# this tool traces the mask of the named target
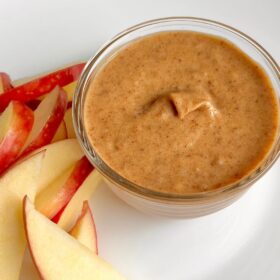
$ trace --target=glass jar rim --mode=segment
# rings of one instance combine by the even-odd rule
[[[260,178],[268,171],[280,155],[280,141],[279,130],[274,146],[270,151],[266,158],[269,159],[264,166],[263,164],[254,171],[250,173],[239,181],[219,188],[207,191],[187,194],[175,194],[156,191],[147,188],[136,184],[123,177],[107,165],[92,147],[86,133],[83,118],[83,105],[86,89],[86,85],[89,81],[93,70],[97,64],[96,61],[108,48],[123,37],[146,27],[158,25],[164,23],[184,22],[185,24],[190,23],[199,23],[208,26],[216,27],[229,32],[243,39],[259,52],[264,59],[268,62],[279,81],[280,79],[280,69],[277,63],[267,51],[258,43],[253,39],[244,33],[234,28],[222,23],[208,19],[193,17],[166,17],[143,22],[126,29],[115,36],[101,47],[97,52],[87,63],[78,82],[73,99],[73,119],[74,127],[78,140],[86,155],[98,171],[109,180],[116,184],[122,189],[138,196],[148,198],[152,200],[161,200],[173,202],[180,202],[216,196],[216,195],[241,189],[256,182]]]

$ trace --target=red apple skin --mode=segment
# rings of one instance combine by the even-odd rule
[[[34,264],[39,274],[41,279],[58,279],[57,276],[65,275],[62,279],[99,279],[122,280],[126,279],[121,275],[107,263],[100,258],[77,240],[62,229],[48,220],[34,208],[27,196],[25,196],[23,200],[23,224],[28,247]],[[47,234],[47,238],[43,238],[45,233]],[[44,263],[45,259],[50,261]],[[75,255],[71,258],[71,254]],[[49,246],[48,246],[50,242],[51,249]],[[72,271],[72,265],[74,268]]]
[[[16,160],[19,155],[22,148],[32,128],[34,120],[34,115],[32,110],[25,105],[18,101],[14,101],[9,105],[13,107],[13,114],[11,123],[9,128],[0,145],[0,175]]]
[[[1,94],[0,95],[0,113],[6,108],[10,101],[15,100],[21,101],[21,102],[25,103],[38,97],[48,93],[52,91],[56,86],[62,87],[78,79],[83,69],[85,64],[81,63],[52,73],[27,83],[11,89]]]
[[[84,181],[94,168],[85,156],[77,162],[74,168],[69,177],[59,191],[59,193],[54,194],[52,194],[56,196],[49,199],[55,201],[52,205],[52,201],[49,202],[50,207],[54,207],[55,211],[53,211],[54,214],[50,216],[48,215],[51,220],[56,219],[54,220],[59,219],[59,217],[55,217],[61,212],[61,214],[75,193],[77,191]]]
[[[41,101],[42,100],[35,99],[33,100],[31,100],[26,103],[27,106],[34,111],[35,110],[36,110],[39,105]]]
[[[62,208],[52,219],[52,220],[54,223],[58,223],[62,214],[68,203],[63,207]]]
[[[70,101],[69,103],[68,101],[67,108],[67,109],[72,108],[72,101]]]
[[[74,169],[69,178],[65,184],[63,188],[63,191],[60,195],[65,197],[64,201],[61,205],[56,214],[57,215],[60,211],[62,215],[62,213],[65,208],[75,193],[79,188],[88,175],[90,174],[93,169],[93,167],[86,157],[85,155],[81,160],[78,161]]]
[[[2,88],[3,92],[0,92],[0,94],[7,91],[12,89],[13,88],[11,84],[11,80],[8,74],[3,72],[0,72],[0,83],[2,86]],[[1,86],[0,88],[1,90]]]
[[[24,156],[33,151],[36,149],[51,143],[52,140],[60,124],[63,120],[63,118],[67,108],[67,96],[65,92],[60,88],[59,91],[58,99],[51,115],[44,127],[34,141],[29,144],[23,152],[22,156]]]
[[[90,216],[90,223],[91,227],[92,239],[95,240],[95,248],[90,248],[94,253],[98,255],[98,241],[96,228],[93,215],[89,205],[88,201],[84,201],[83,203],[83,207],[81,213],[72,229],[69,232],[71,235],[75,237],[75,236],[74,232],[76,228],[79,228],[80,224],[87,214],[91,215]]]

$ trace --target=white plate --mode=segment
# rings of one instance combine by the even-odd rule
[[[128,206],[120,200],[108,189],[104,183],[100,185],[91,202],[91,206],[94,214],[98,235],[100,255],[112,264],[129,279],[134,280],[211,280],[252,279],[257,280],[270,279],[280,279],[280,189],[279,185],[280,179],[280,160],[271,170],[238,201],[231,206],[217,213],[200,218],[189,220],[179,220],[150,216],[141,213]],[[25,271],[21,279],[26,280],[35,279],[33,269],[30,265]]]
[[[131,208],[118,199],[104,186],[98,190],[92,201],[92,206],[96,221],[99,239],[100,254],[131,280],[244,280],[276,280],[280,279],[280,162],[278,162],[271,171],[237,202],[228,208],[210,216],[192,220],[172,220],[156,217],[150,217]],[[249,34],[258,41],[280,62],[280,52],[279,19],[280,1],[272,0],[260,1],[238,0],[233,1],[215,0],[210,1],[198,0],[143,0],[139,1],[119,0],[87,0],[81,1],[73,0],[47,1],[25,0],[2,0],[0,12],[0,33],[2,37],[0,48],[0,70],[9,72],[14,79],[39,73],[75,60],[86,59],[104,42],[121,30],[144,20],[165,16],[184,15],[205,17],[227,23]],[[22,279],[31,280],[33,275],[28,271]]]

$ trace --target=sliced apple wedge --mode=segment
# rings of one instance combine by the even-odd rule
[[[0,94],[5,92],[11,89],[12,89],[11,81],[9,75],[3,72],[0,72]]]
[[[66,176],[58,179],[59,183],[55,182],[48,187],[43,190],[36,198],[36,208],[42,213],[51,219],[56,216],[58,212],[62,210],[68,203],[71,199],[75,193],[93,169],[93,167],[85,156],[75,164],[74,168],[69,171],[67,171]]]
[[[19,155],[23,147],[32,128],[34,117],[33,111],[23,104],[17,101],[12,101],[6,109],[0,116],[0,174],[14,162]]]
[[[65,171],[48,186],[41,192],[38,195],[35,200],[36,209],[51,219],[54,218],[51,216],[55,215],[54,216],[63,211],[64,207],[63,206],[60,210],[56,210],[60,207],[56,206],[55,210],[53,205],[50,209],[48,205],[48,204],[52,202],[51,200],[56,198],[56,194],[58,195],[60,190],[66,183],[69,178],[70,178],[75,166],[76,165],[72,165],[69,169]],[[66,199],[66,197],[61,197],[62,200]],[[47,197],[42,195],[47,194]],[[53,214],[54,211],[57,214]]]
[[[77,81],[75,81],[63,87],[63,89],[67,94],[67,96],[68,102],[72,102],[74,93],[77,85]]]
[[[71,139],[72,138],[76,138],[76,135],[74,129],[72,115],[72,108],[70,108],[65,112],[64,119],[66,125],[67,133],[67,138]]]
[[[98,254],[97,234],[95,225],[93,217],[88,201],[84,201],[82,211],[74,226],[70,231],[69,233],[82,244],[92,251],[93,253]]]
[[[51,69],[51,70],[40,73],[34,76],[30,76],[11,81],[11,83],[13,87],[18,87],[22,85],[24,85],[30,82],[34,82],[36,79],[37,81],[40,79],[50,77],[50,78],[57,73],[62,72],[69,72],[65,75],[72,75],[73,82],[79,78],[80,74],[84,67],[85,63],[81,61],[76,61],[75,63],[71,63],[63,66],[56,69]],[[65,81],[67,80],[60,82],[64,84],[58,84],[62,87],[72,82]],[[61,79],[64,79],[64,73],[62,73]]]
[[[18,280],[23,256],[26,243],[23,226],[22,203],[22,199],[27,193],[32,200],[35,197],[37,184],[39,177],[44,155],[44,152],[41,152],[28,159],[10,168],[0,179],[0,276],[1,280]]]
[[[26,154],[36,149],[45,145],[49,144],[54,136],[60,124],[63,119],[67,106],[67,98],[66,94],[63,90],[58,87],[56,87],[39,105],[34,114],[35,119],[33,127],[31,132],[27,140],[25,145],[22,150],[23,154]]]
[[[39,193],[47,187],[54,181],[63,173],[70,168],[79,160],[84,156],[84,154],[80,147],[79,142],[75,139],[68,139],[47,145],[38,149],[29,155],[28,154],[28,158],[39,151],[45,150],[45,155],[41,172],[37,188]]]
[[[74,225],[76,220],[78,219],[79,213],[81,213],[83,204],[83,201],[88,200],[89,200],[102,180],[102,177],[100,173],[95,169],[94,169],[85,180],[81,186],[76,192],[67,205],[63,211],[57,215],[59,217],[54,218],[53,221],[57,222],[59,226],[68,232]]]
[[[35,210],[34,206],[26,196],[23,203],[23,205],[25,230],[28,244],[33,260],[42,279],[54,280],[57,279],[77,280],[78,279],[89,280],[93,279],[98,280],[112,280],[125,279],[117,271],[99,257],[93,253],[87,248],[76,240],[70,235],[64,231],[42,214]]]
[[[78,79],[84,67],[85,63],[80,63],[51,73],[37,79],[35,79],[26,83],[11,89],[0,95],[0,112],[2,112],[12,100],[17,100],[25,103],[31,100],[37,99],[38,97],[51,92],[56,86],[64,87],[66,85]]]
[[[61,123],[60,124],[60,125],[57,130],[51,142],[53,143],[56,142],[66,139],[67,139],[67,133],[66,126],[64,120],[63,119]]]

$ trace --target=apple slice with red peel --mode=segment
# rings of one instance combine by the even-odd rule
[[[92,251],[93,253],[98,254],[97,234],[95,225],[93,217],[88,201],[84,201],[82,211],[74,226],[70,231],[69,233],[82,244]]]
[[[0,72],[0,94],[1,94],[7,91],[12,89],[11,81],[9,75],[3,72]]]
[[[81,67],[78,65],[85,65],[85,62],[81,61],[76,61],[75,63],[71,63],[55,69],[52,69],[48,71],[42,72],[36,75],[22,78],[15,80],[14,79],[11,83],[13,87],[17,87],[28,83],[35,80],[38,80],[49,75],[62,70],[63,71],[68,69],[72,67],[76,68],[77,67]],[[73,74],[77,76],[75,80],[77,80],[79,77],[80,76],[76,73]],[[66,85],[68,84],[70,83],[66,83]]]
[[[34,116],[33,111],[23,104],[17,101],[12,101],[6,109],[0,116],[0,174],[12,164],[16,160],[20,153],[23,147],[32,128],[34,120]]]
[[[88,280],[92,279],[99,280],[114,280],[125,279],[111,266],[95,254],[66,232],[60,228],[46,217],[35,209],[34,206],[26,196],[23,203],[24,221],[24,225],[28,246],[35,265],[42,279],[61,279],[74,280],[79,279]]]
[[[83,201],[88,200],[89,200],[102,180],[102,176],[95,168],[88,176],[80,187],[76,192],[67,205],[54,219],[53,217],[53,221],[57,222],[59,226],[68,232],[73,226],[78,218],[79,214],[82,210]]]
[[[83,201],[89,200],[102,180],[101,174],[95,168],[87,177],[79,188],[65,207],[62,208],[51,220],[56,223],[67,232],[71,229],[78,218],[79,214],[82,210]]]
[[[76,192],[66,206],[61,209],[51,220],[56,223],[67,232],[72,228],[78,218],[79,214],[82,210],[83,201],[89,200],[95,191],[102,179],[102,177],[98,171],[95,168],[88,176]]]
[[[53,182],[58,178],[66,171],[72,167],[79,160],[84,156],[84,154],[77,140],[75,139],[68,139],[50,144],[42,147],[34,151],[30,155],[29,153],[28,158],[39,151],[45,150],[45,155],[41,172],[37,188],[39,193],[49,186]]]
[[[72,108],[70,108],[65,112],[64,119],[66,125],[67,133],[67,138],[71,139],[72,138],[76,138],[76,136],[73,124],[72,112]]]
[[[66,94],[63,90],[58,87],[56,87],[40,104],[33,114],[35,118],[33,127],[31,132],[22,150],[23,154],[26,154],[38,148],[50,143],[63,119],[67,106],[67,98]]]
[[[70,233],[75,239],[88,248],[94,253],[96,254],[98,253],[96,229],[91,211],[87,201],[83,202],[83,209],[74,226]],[[26,250],[24,259],[21,270],[21,276],[20,280],[25,280],[24,276],[28,275],[29,277],[28,279],[36,280],[40,279],[37,271],[32,260],[29,250]]]
[[[1,280],[18,280],[26,242],[23,226],[22,203],[22,199],[27,193],[31,199],[35,198],[37,184],[40,174],[42,164],[44,157],[44,153],[43,151],[13,166],[0,178],[0,222],[1,226],[0,235],[0,276]]]
[[[93,169],[93,167],[85,156],[76,163],[73,169],[71,169],[69,173],[66,173],[65,177],[59,178],[59,183],[55,182],[45,189],[37,196],[36,201],[36,208],[42,213],[46,216],[51,219],[56,216],[58,212],[62,210],[68,203],[90,173]]]
[[[74,170],[75,164],[69,168],[69,169],[65,171],[48,186],[41,192],[39,192],[37,196],[35,201],[36,209],[38,210],[49,218],[51,219],[57,215],[61,212],[62,212],[65,207],[61,207],[59,210],[60,207],[56,206],[56,208],[52,205],[49,206],[49,203],[56,199],[56,195],[59,195],[59,192],[61,188],[65,185],[67,181],[71,176]],[[62,200],[67,199],[66,197],[61,197]],[[52,213],[57,213],[55,214]]]
[[[51,142],[52,143],[57,142],[62,140],[67,139],[67,133],[66,126],[64,120],[61,121],[63,122],[61,122],[59,127],[58,128]]]
[[[58,71],[49,74],[9,90],[4,93],[0,94],[0,113],[4,110],[11,100],[17,100],[22,102],[25,103],[31,100],[38,99],[36,98],[50,92],[57,86],[63,87],[68,84],[78,79],[83,69],[85,64],[81,62],[81,64],[74,65]]]

